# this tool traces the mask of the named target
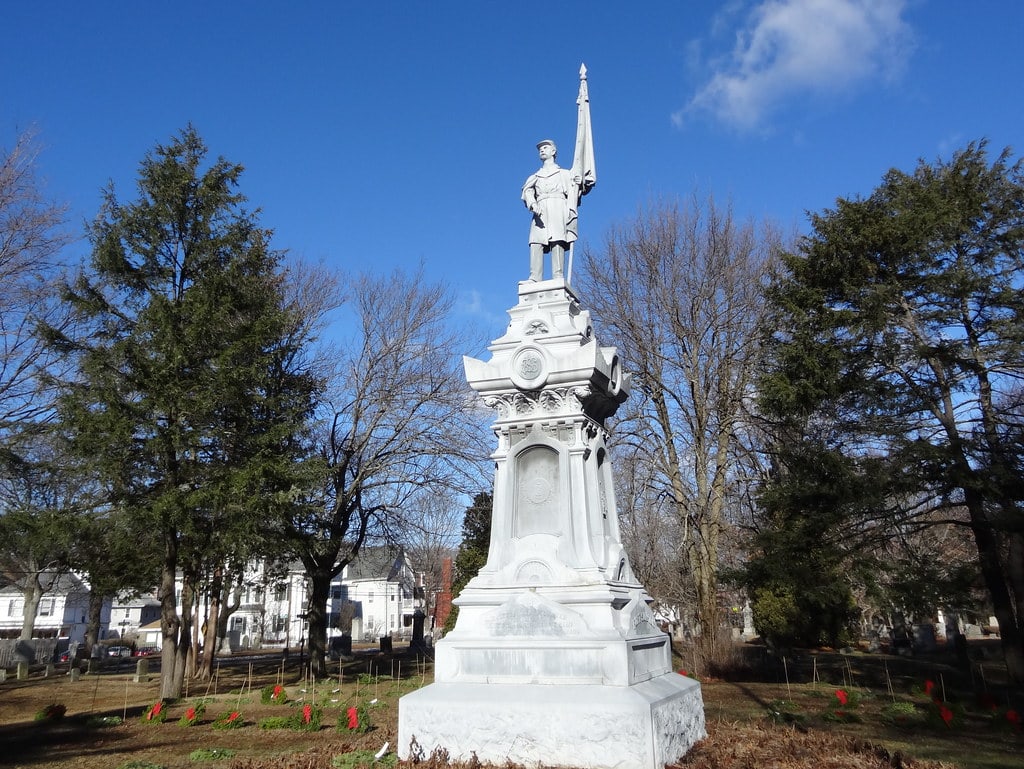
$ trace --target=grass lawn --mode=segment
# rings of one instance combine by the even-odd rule
[[[384,749],[375,766],[395,765],[398,697],[432,681],[432,667],[397,650],[393,656],[364,652],[317,686],[302,680],[295,660],[283,671],[279,655],[222,661],[214,681],[191,684],[182,701],[164,704],[150,724],[143,721],[158,697],[158,677],[136,684],[127,666],[73,681],[62,671],[49,679],[36,674],[26,681],[8,681],[0,686],[0,764],[30,769],[176,768],[206,765],[236,769],[314,769],[368,765]],[[1020,769],[1024,764],[1024,733],[1009,713],[1024,713],[1024,699],[999,680],[999,665],[981,662],[958,671],[943,656],[909,659],[877,654],[804,653],[791,660],[772,660],[755,647],[748,647],[749,660],[726,674],[701,680],[709,735],[680,765],[708,769],[932,768],[943,766],[970,769]],[[63,717],[34,720],[51,704],[67,708]],[[213,728],[235,712],[240,728]],[[359,722],[358,730],[348,729],[351,708]],[[188,713],[196,723],[185,728],[178,723]],[[271,699],[274,686],[282,686],[282,693]]]

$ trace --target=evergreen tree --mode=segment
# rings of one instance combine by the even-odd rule
[[[913,527],[940,525],[964,526],[974,539],[977,569],[987,589],[998,623],[1008,670],[1014,681],[1024,681],[1024,541],[1019,442],[1024,364],[1024,171],[1006,150],[990,163],[984,142],[969,145],[946,162],[920,163],[912,175],[893,169],[867,200],[838,200],[835,209],[812,217],[813,231],[785,261],[785,274],[771,287],[770,298],[777,313],[771,347],[771,367],[761,382],[762,406],[781,423],[788,445],[771,493],[790,497],[788,515],[807,519],[821,512],[785,488],[829,489],[837,464],[856,481],[846,493],[834,494],[832,541],[900,536]]]
[[[296,345],[294,309],[285,305],[279,255],[269,248],[270,235],[243,206],[244,198],[236,191],[242,168],[221,158],[203,168],[208,149],[191,126],[166,145],[158,145],[140,164],[137,200],[126,204],[119,201],[112,186],[105,191],[103,206],[89,233],[93,249],[90,267],[67,290],[67,298],[79,315],[75,335],[48,330],[53,345],[71,355],[79,367],[74,379],[64,382],[61,415],[77,452],[89,460],[110,508],[125,512],[139,551],[157,557],[163,645],[161,697],[178,697],[191,647],[191,620],[199,579],[212,563],[247,552],[259,538],[260,524],[295,482],[303,450],[302,433],[317,383],[300,372],[282,370],[282,362],[293,359]],[[183,581],[178,612],[175,579],[180,574]]]

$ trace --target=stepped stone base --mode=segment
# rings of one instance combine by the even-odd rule
[[[404,760],[429,756],[436,750],[446,751],[449,761],[468,761],[475,757],[483,763],[579,767],[583,769],[659,769],[680,759],[706,732],[700,684],[694,680],[672,672],[631,686],[537,684],[436,683],[402,697],[399,713],[398,755]]]

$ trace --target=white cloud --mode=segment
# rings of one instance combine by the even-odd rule
[[[901,18],[907,0],[763,0],[749,13],[746,25],[736,33],[736,45],[688,105],[672,117],[680,124],[690,113],[709,113],[721,121],[741,129],[755,129],[773,111],[793,96],[805,94],[833,94],[845,92],[867,81],[898,77],[912,48],[910,26]]]

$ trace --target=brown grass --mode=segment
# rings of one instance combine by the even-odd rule
[[[338,754],[396,748],[398,697],[432,680],[430,666],[420,667],[409,657],[364,654],[344,669],[344,678],[304,687],[294,660],[284,680],[292,705],[262,705],[259,688],[280,680],[279,657],[249,664],[223,665],[216,683],[191,684],[188,698],[169,705],[166,724],[143,726],[139,717],[157,698],[157,680],[135,684],[125,669],[85,677],[73,684],[66,675],[0,684],[0,764],[27,769],[115,769],[131,759],[173,769],[199,766],[188,757],[197,748],[230,748],[237,756],[209,765],[229,769],[329,769]],[[1024,737],[974,701],[979,682],[989,688],[1000,709],[1023,705],[1021,694],[999,684],[995,669],[955,670],[943,658],[905,660],[877,655],[807,654],[784,663],[763,658],[761,651],[747,649],[733,667],[721,670],[732,679],[712,678],[701,681],[709,735],[678,766],[690,769],[872,769],[890,767],[909,769],[1020,769]],[[318,733],[258,729],[255,725],[260,718],[290,714],[314,697],[324,710],[323,727]],[[366,734],[335,730],[335,722],[349,706],[367,704],[374,728]],[[935,707],[920,688],[929,677],[940,682],[956,715],[950,727],[935,716]],[[210,699],[202,724],[184,729],[175,723],[189,705],[202,695]],[[217,731],[208,726],[221,712],[240,709],[248,725],[238,730]],[[857,696],[848,720],[834,721],[835,691],[839,686]],[[66,718],[50,723],[34,723],[34,713],[54,702],[68,706]],[[915,714],[911,724],[895,724],[884,715],[893,702],[909,703]],[[127,716],[123,725],[96,729],[88,720],[95,716]],[[436,755],[415,769],[441,769],[445,757]]]

